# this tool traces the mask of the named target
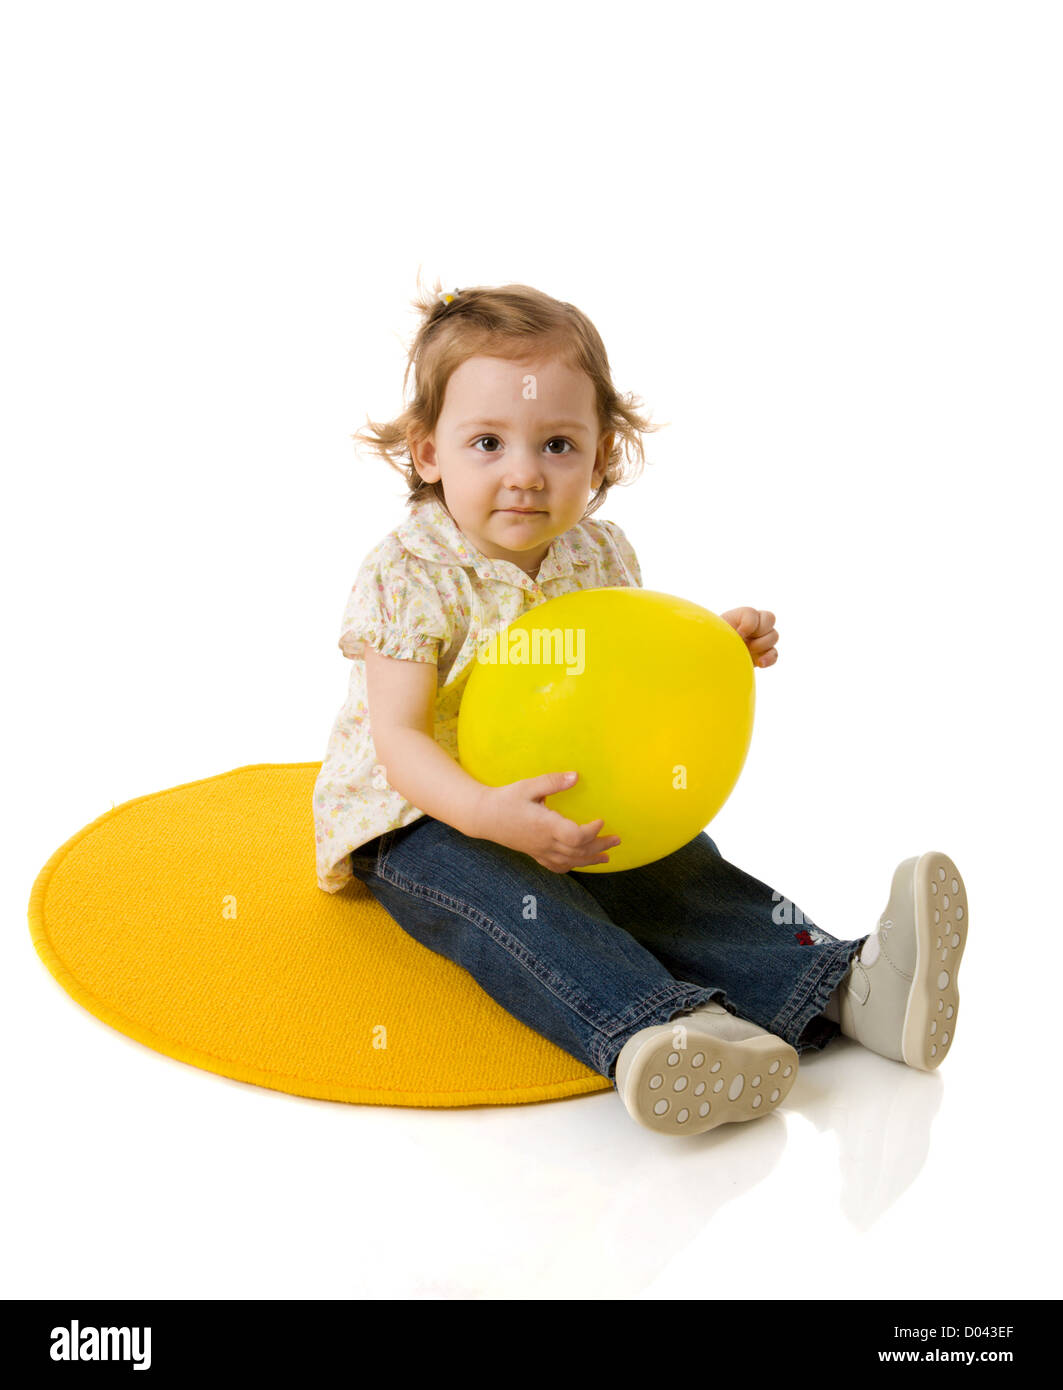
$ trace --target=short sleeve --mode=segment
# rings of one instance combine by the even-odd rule
[[[437,663],[441,647],[448,641],[448,627],[442,602],[435,585],[421,563],[390,538],[372,550],[363,562],[345,607],[338,646],[344,655],[352,659],[363,656],[366,643],[383,655],[395,658]]]
[[[643,587],[641,569],[633,547],[623,531],[614,521],[602,519],[599,523],[607,532],[620,565],[628,573],[632,587]]]

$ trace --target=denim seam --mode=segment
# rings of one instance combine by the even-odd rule
[[[598,1060],[598,1070],[604,1074],[603,1049],[617,1034],[631,1027],[631,1020],[623,1016],[610,1018],[615,1025],[610,1033],[602,1021],[604,1015],[588,1016],[571,991],[565,990],[563,978],[551,972],[544,973],[535,968],[538,958],[513,934],[478,909],[437,889],[422,885],[389,868],[382,858],[376,871],[383,880],[412,895],[435,903],[462,916],[479,928],[484,929],[525,969],[549,989],[551,993],[600,1036],[592,1049]],[[664,985],[647,1000],[640,1000],[626,1012],[641,1017],[656,1010],[672,996],[676,999],[675,1008],[680,1009],[688,1006],[686,1001],[691,993],[712,995],[713,991],[676,981],[676,990]]]
[[[672,1015],[691,1009],[718,996],[725,997],[723,990],[675,981],[676,989],[663,986],[654,994],[627,1009],[611,1032],[601,1029],[601,1040],[594,1049],[598,1062],[598,1070],[608,1077],[610,1064],[606,1059],[606,1045],[614,1058],[619,1049],[615,1048],[615,1039],[626,1032],[632,1034],[647,1026],[652,1026],[652,1016],[664,1010],[669,1014],[669,1018],[661,1021],[667,1023]]]
[[[712,987],[703,987],[676,980],[676,990],[663,987],[656,994],[629,1007],[623,1015],[617,1016],[623,1021],[608,1035],[611,1039],[633,1026],[645,1026],[642,1021],[649,1015],[657,1012],[665,1002],[674,1001],[673,1007],[677,1009],[694,1008],[719,996],[726,999],[725,990]]]
[[[701,987],[684,983],[681,996],[673,998],[667,1005],[668,1018],[657,1021],[663,1026],[671,1022],[674,1014],[694,1009],[701,1004],[717,999],[726,1005],[726,994],[724,990],[713,987]],[[632,1037],[644,1027],[655,1026],[651,1016],[661,1011],[662,1005],[654,1002],[651,1006],[644,1007],[636,1019],[622,1028],[617,1028],[609,1037],[610,1043],[614,1043],[618,1034],[630,1030]],[[610,1077],[610,1062],[606,1061],[604,1052],[599,1051],[599,1068],[606,1076]],[[613,1047],[612,1058],[614,1064],[622,1048]]]
[[[840,949],[833,947],[822,953],[818,960],[813,961],[798,981],[786,1003],[769,1026],[769,1031],[785,1037],[796,1025],[801,1015],[816,998],[822,990],[824,979],[839,966],[841,957],[848,963],[850,943],[843,942]],[[823,1002],[825,1008],[826,997]]]
[[[807,1010],[810,1004],[820,1003],[819,1013],[825,1007],[836,984],[831,986],[824,994],[823,982],[841,963],[847,968],[867,938],[863,937],[853,941],[840,942],[837,947],[824,952],[817,961],[813,962],[798,982],[788,1000],[767,1027],[770,1032],[785,1038],[797,1024],[802,1013]],[[802,1022],[802,1030],[816,1014],[815,1010],[810,1018]],[[843,968],[839,980],[846,973]]]

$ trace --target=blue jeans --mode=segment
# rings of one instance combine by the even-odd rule
[[[438,819],[425,815],[408,825],[376,837],[351,855],[352,872],[411,937],[464,968],[495,1001],[518,1019],[615,1084],[615,1064],[621,1048],[634,1033],[715,998],[733,1013],[781,1037],[799,1052],[822,1049],[840,1030],[822,1012],[866,937],[844,942],[827,935],[781,894],[726,861],[705,831],[671,855],[645,866],[607,874],[555,873],[524,854],[485,839],[470,838]]]

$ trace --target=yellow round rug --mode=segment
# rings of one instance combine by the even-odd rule
[[[508,1014],[460,967],[410,938],[357,880],[334,895],[316,886],[312,794],[320,763],[252,765],[122,803],[79,831],[50,858],[34,884],[28,913],[34,946],[47,968],[76,1002],[117,1030],[172,1058],[237,1080],[302,1096],[364,1104],[435,1107],[529,1103],[612,1089],[610,1082]]]

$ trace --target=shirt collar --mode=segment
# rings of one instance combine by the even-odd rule
[[[435,563],[457,565],[473,569],[481,578],[499,580],[522,587],[533,589],[548,580],[572,574],[574,569],[592,563],[589,549],[580,524],[554,538],[534,579],[512,561],[487,557],[466,537],[445,507],[433,493],[413,503],[410,517],[396,529],[396,535],[406,549],[421,558]]]

